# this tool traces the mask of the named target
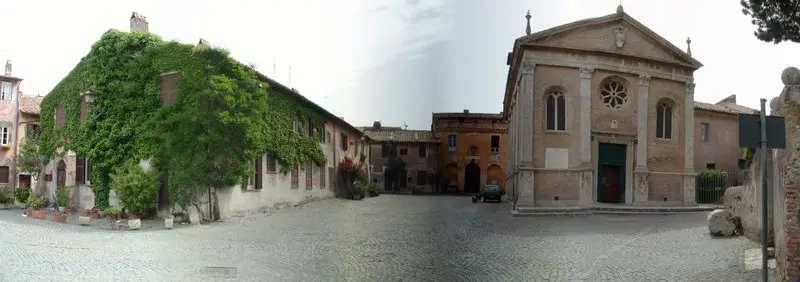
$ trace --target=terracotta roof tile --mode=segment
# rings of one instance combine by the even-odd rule
[[[438,143],[439,141],[431,131],[425,130],[404,130],[398,127],[382,127],[378,130],[376,130],[371,127],[360,127],[359,129],[363,131],[366,135],[375,141],[380,142],[390,142],[413,143],[417,143],[421,142],[428,143]]]
[[[753,109],[738,105],[734,105],[737,107],[728,107],[720,105],[701,102],[696,101],[694,106],[695,110],[702,110],[722,113],[733,114],[735,115],[740,113],[747,114],[755,114],[760,111]]]
[[[20,99],[19,104],[19,111],[23,113],[29,114],[40,115],[40,105],[44,97],[42,96],[22,95],[18,98]]]

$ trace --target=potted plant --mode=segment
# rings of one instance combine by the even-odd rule
[[[20,207],[25,208],[26,206],[26,202],[31,192],[31,188],[26,186],[22,186],[24,187],[18,187],[14,192],[14,196],[17,202],[19,203]]]
[[[56,195],[58,206],[58,211],[60,212],[64,212],[66,208],[66,207],[69,203],[70,199],[69,191],[69,187],[65,187],[64,186],[57,188]]]
[[[66,223],[68,216],[65,212],[55,212],[51,214],[51,216],[52,220],[57,222]]]
[[[79,224],[83,226],[87,226],[90,224],[91,220],[92,210],[94,209],[87,209],[83,211],[81,215],[79,215]]]
[[[155,207],[158,193],[160,173],[154,170],[146,173],[138,163],[139,162],[129,161],[114,170],[110,177],[111,185],[115,190],[120,201],[129,213],[128,225],[131,230],[136,230],[141,228],[141,216],[145,214],[147,210]]]
[[[119,229],[119,225],[120,219],[119,221],[120,210],[116,208],[112,207],[107,207],[109,208],[104,209],[102,213],[102,215],[109,218],[110,222],[110,226],[112,230],[117,230]]]
[[[26,201],[28,207],[32,209],[32,211],[29,211],[29,215],[31,215],[35,218],[44,219],[46,215],[46,211],[41,209],[46,205],[47,199],[45,195],[39,196],[34,195],[36,194],[31,193]]]
[[[358,200],[363,199],[367,191],[367,187],[366,186],[362,181],[358,180],[356,180],[351,187],[351,193],[353,196],[353,200]]]

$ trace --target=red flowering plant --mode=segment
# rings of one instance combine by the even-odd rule
[[[345,182],[346,187],[350,188],[355,181],[366,181],[366,177],[363,165],[359,163],[354,161],[350,157],[345,157],[340,163],[338,169],[343,181]]]

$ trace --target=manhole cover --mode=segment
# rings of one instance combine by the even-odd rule
[[[236,278],[237,276],[237,268],[233,267],[205,267],[202,272],[206,275],[213,277],[228,278]]]

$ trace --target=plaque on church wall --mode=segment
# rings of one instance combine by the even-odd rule
[[[552,169],[568,169],[568,156],[569,150],[566,148],[546,148],[545,161],[545,168]]]

